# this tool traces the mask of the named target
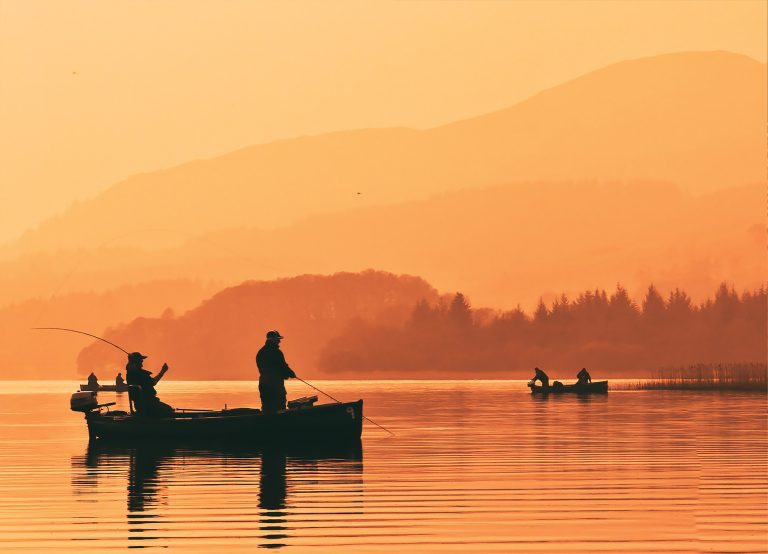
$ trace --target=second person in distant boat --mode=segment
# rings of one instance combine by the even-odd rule
[[[280,342],[284,337],[276,330],[267,331],[265,344],[258,352],[256,356],[256,362],[259,372],[259,389],[263,413],[274,413],[280,410],[285,410],[287,396],[284,381],[290,378],[296,378],[294,371],[288,366],[283,353],[279,348]]]
[[[582,369],[577,375],[577,384],[582,385],[584,385],[592,382],[591,377],[589,373],[586,369],[587,368],[582,368]]]

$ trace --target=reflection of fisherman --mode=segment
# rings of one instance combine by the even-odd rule
[[[143,368],[143,360],[147,357],[138,352],[134,352],[128,355],[128,362],[126,366],[126,376],[128,385],[138,385],[142,391],[134,401],[138,413],[156,417],[166,417],[172,415],[174,410],[171,406],[160,401],[157,397],[157,393],[154,387],[162,378],[168,369],[168,365],[164,363],[161,370],[157,376],[153,378],[151,372]]]
[[[261,456],[260,484],[259,493],[259,508],[266,510],[283,510],[286,506],[286,496],[287,492],[286,473],[286,456],[283,451],[267,448],[262,451]]]
[[[577,375],[577,384],[580,385],[584,385],[588,383],[591,383],[591,377],[589,373],[586,369],[587,368],[582,368],[580,372]]]
[[[118,388],[123,386],[125,383],[121,373],[118,373],[115,380],[115,383]]]
[[[95,388],[99,386],[97,377],[96,376],[92,371],[88,377],[88,385],[89,387],[93,387]]]
[[[546,389],[549,388],[549,379],[545,372],[540,369],[536,367],[534,376],[529,383],[529,385],[534,385],[537,380],[541,382],[542,387]]]
[[[157,476],[158,470],[162,460],[173,455],[173,450],[165,445],[146,445],[138,444],[130,450],[128,482],[127,508],[129,513],[140,512],[152,507],[157,501],[156,496],[161,488]],[[135,523],[140,525],[144,522],[139,518],[128,517],[129,524]],[[143,529],[129,527],[129,531],[135,531],[139,532]]]
[[[283,353],[279,348],[280,341],[284,338],[275,329],[266,333],[266,342],[256,355],[256,362],[259,372],[259,389],[263,411],[273,413],[279,410],[286,410],[286,390],[284,384],[284,379],[295,378],[295,374],[287,364]]]

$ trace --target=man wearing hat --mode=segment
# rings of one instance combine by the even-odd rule
[[[138,413],[145,415],[157,417],[166,417],[171,415],[174,411],[171,406],[160,401],[157,397],[157,393],[154,387],[162,378],[168,369],[168,365],[164,363],[158,375],[153,378],[151,372],[143,368],[143,360],[147,358],[139,352],[133,352],[128,355],[128,362],[126,366],[126,377],[128,385],[134,385],[140,387],[141,392],[137,398],[133,398]]]
[[[256,362],[259,372],[259,389],[263,413],[273,413],[286,408],[286,390],[284,384],[285,379],[297,377],[286,362],[284,355],[278,346],[283,338],[277,330],[269,330],[266,335],[266,342],[256,355]]]

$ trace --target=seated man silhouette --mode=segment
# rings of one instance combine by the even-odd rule
[[[91,372],[87,379],[87,383],[89,387],[96,388],[99,386],[97,377],[96,376],[93,372]]]
[[[115,380],[115,383],[118,388],[122,387],[125,383],[121,373],[118,373]]]
[[[164,363],[161,370],[157,376],[153,378],[151,372],[143,368],[143,360],[147,357],[138,352],[134,352],[128,355],[128,362],[126,366],[126,376],[128,384],[138,386],[141,394],[135,395],[128,391],[135,405],[138,414],[154,417],[168,417],[172,415],[174,411],[171,406],[160,401],[157,396],[157,393],[154,387],[162,378],[168,369],[168,365]]]
[[[586,368],[582,368],[580,372],[577,375],[577,385],[585,385],[592,382],[591,377],[589,373]]]
[[[545,389],[549,389],[549,379],[545,372],[540,369],[541,368],[536,367],[534,376],[529,383],[529,385],[534,385],[537,380],[541,382],[542,387]]]

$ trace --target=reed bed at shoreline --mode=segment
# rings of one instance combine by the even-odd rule
[[[701,364],[657,370],[652,378],[631,384],[628,388],[638,390],[707,390],[730,391],[759,391],[768,392],[768,363],[739,363],[737,364]]]

